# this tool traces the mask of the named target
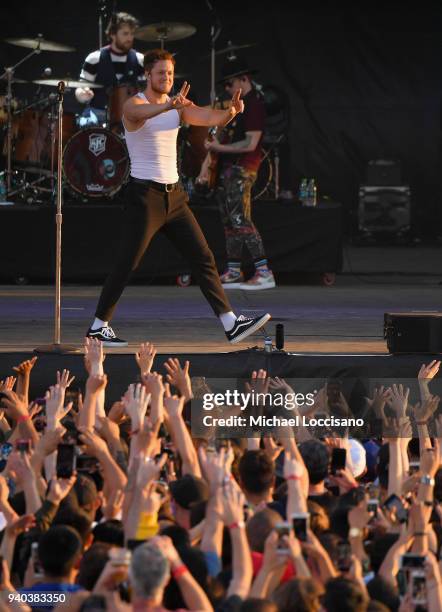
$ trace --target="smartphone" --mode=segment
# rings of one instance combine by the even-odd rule
[[[367,505],[367,510],[368,512],[373,513],[373,518],[377,516],[379,505],[379,500],[375,498],[372,498],[368,500]]]
[[[29,454],[30,450],[30,440],[28,439],[17,439],[15,443],[15,449],[21,453],[25,453]]]
[[[397,495],[393,494],[383,503],[384,507],[391,511],[394,507],[396,510],[396,517],[399,522],[402,523],[406,522],[408,518],[408,512],[403,503],[401,499]]]
[[[34,577],[37,578],[42,578],[44,574],[40,562],[38,554],[38,549],[39,545],[38,542],[32,542],[31,547],[31,556],[33,568]]]
[[[425,608],[427,604],[427,600],[426,579],[425,572],[421,571],[413,571],[411,574],[411,594],[412,602],[414,605],[425,606]]]
[[[400,567],[403,569],[424,569],[426,560],[426,555],[421,555],[413,553],[406,553],[400,556]]]
[[[346,458],[347,450],[340,448],[333,448],[332,452],[331,465],[331,475],[335,475],[337,471],[345,469],[346,465]]]
[[[302,542],[307,542],[307,530],[309,526],[310,513],[293,513],[291,517],[292,521],[293,529],[296,537]]]
[[[287,543],[283,539],[284,536],[289,536],[290,534],[291,526],[289,522],[280,522],[275,525],[275,530],[278,535],[277,552],[283,554],[287,554],[288,552]]]
[[[77,460],[76,447],[71,444],[59,444],[57,450],[57,456],[56,473],[57,477],[62,478],[70,478],[76,470],[76,458]]]
[[[346,540],[342,540],[338,543],[337,550],[337,566],[340,572],[348,572],[351,567],[351,559],[352,551],[350,543]]]

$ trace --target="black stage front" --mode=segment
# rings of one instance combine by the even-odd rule
[[[342,268],[342,210],[339,204],[325,203],[313,208],[302,207],[293,203],[281,203],[273,201],[256,201],[253,207],[254,219],[262,235],[268,257],[275,273],[305,272],[309,273],[336,272]],[[111,202],[107,204],[93,204],[90,200],[88,204],[66,203],[63,213],[63,280],[71,282],[101,282],[108,272],[118,244],[123,212],[122,206]],[[2,231],[0,278],[3,282],[13,282],[21,276],[32,282],[52,280],[54,267],[55,213],[54,207],[31,205],[0,206],[0,227]],[[163,277],[189,272],[186,262],[164,236],[156,235],[133,279],[146,281],[151,283]],[[214,253],[219,269],[223,267],[225,257],[223,231],[218,211],[211,204],[205,206],[194,206],[193,210]]]

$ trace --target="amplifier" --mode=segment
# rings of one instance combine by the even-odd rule
[[[381,187],[362,185],[359,190],[358,226],[360,230],[365,232],[386,233],[391,233],[395,234],[407,232],[410,227],[411,201],[410,190],[409,186]]]
[[[387,342],[387,346],[390,353],[429,353],[433,354],[442,353],[442,312],[409,312],[407,313],[384,313],[384,338]]]

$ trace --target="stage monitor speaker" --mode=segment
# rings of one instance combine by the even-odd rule
[[[426,353],[435,354],[442,353],[442,312],[410,312],[408,313],[384,313],[384,338],[386,339],[389,352],[393,354],[404,353]]]
[[[366,174],[366,184],[372,186],[396,186],[402,184],[401,169],[401,163],[397,160],[392,160],[379,159],[375,160],[372,160],[368,162]]]
[[[382,187],[378,187],[363,185],[359,191],[358,224],[360,231],[374,233],[386,233],[397,234],[407,232],[410,228],[411,203],[410,186]]]

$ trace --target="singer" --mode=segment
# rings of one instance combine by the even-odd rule
[[[240,90],[235,93],[227,110],[206,109],[196,106],[187,97],[190,87],[186,82],[176,96],[168,97],[173,85],[175,60],[168,51],[157,49],[146,52],[144,59],[147,84],[145,91],[131,98],[125,103],[123,114],[125,137],[131,163],[131,176],[125,195],[125,214],[121,241],[114,268],[104,284],[96,311],[96,317],[86,335],[98,339],[106,346],[126,346],[127,342],[118,338],[109,324],[117,302],[152,239],[158,231],[163,232],[190,263],[201,290],[224,329],[229,342],[236,343],[250,335],[264,325],[270,318],[269,313],[255,318],[235,315],[226,296],[218,275],[213,255],[195,218],[188,206],[187,194],[180,185],[177,170],[177,135],[181,123],[200,126],[224,126],[245,109]]]

